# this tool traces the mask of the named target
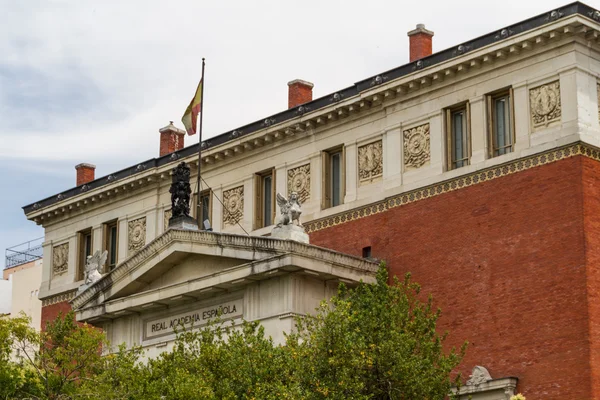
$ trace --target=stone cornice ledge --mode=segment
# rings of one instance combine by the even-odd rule
[[[469,173],[387,197],[379,201],[307,222],[303,224],[308,234],[335,226],[360,219],[411,203],[440,195],[456,190],[461,189],[516,173],[548,164],[575,156],[584,156],[600,162],[600,149],[592,145],[581,142],[578,142],[544,151]]]
[[[493,379],[477,385],[465,385],[460,387],[460,390],[452,389],[452,392],[459,395],[459,400],[464,400],[468,399],[475,400],[481,399],[492,400],[510,400],[510,397],[514,395],[518,381],[518,378],[514,377],[504,377],[506,378]]]
[[[577,13],[564,17],[555,10],[556,19],[547,16],[545,24],[534,29],[515,34],[508,28],[498,32],[496,41],[476,49],[470,49],[469,44],[447,49],[454,55],[447,60],[430,64],[432,56],[414,62],[413,70],[408,74],[396,77],[390,76],[391,70],[376,76],[368,87],[363,87],[351,96],[311,110],[311,102],[295,111],[295,117],[280,121],[275,121],[272,116],[265,119],[261,129],[241,136],[241,128],[232,132],[224,143],[209,145],[215,138],[206,140],[201,163],[206,166],[212,166],[266,145],[287,139],[296,140],[295,134],[313,134],[318,127],[340,123],[348,117],[367,112],[374,106],[389,105],[440,87],[442,83],[447,85],[480,73],[497,68],[497,62],[505,63],[518,57],[525,57],[524,53],[534,54],[531,50],[541,48],[548,52],[550,48],[547,43],[567,37],[596,37],[600,36],[596,13],[589,18]],[[72,203],[63,201],[72,197],[71,189],[57,195],[23,207],[27,218],[42,225],[42,215],[47,220],[72,209]],[[173,153],[172,161],[159,167],[154,159],[138,165],[140,172],[151,167],[160,176],[165,176],[162,170],[171,168],[174,162],[181,162],[179,154]],[[120,172],[102,178],[101,188],[114,177],[120,180]],[[195,162],[197,151],[190,156],[181,156],[182,160]],[[134,173],[133,180],[137,179],[140,173]],[[100,194],[105,189],[94,192]],[[62,206],[55,206],[58,201]]]
[[[301,254],[335,264],[342,265],[351,265],[355,268],[374,273],[378,267],[377,263],[316,246],[304,244],[297,242],[266,237],[251,236],[201,231],[190,231],[169,229],[169,230],[151,242],[142,249],[121,263],[112,271],[74,298],[71,303],[74,308],[80,308],[98,295],[105,289],[117,282],[124,277],[134,268],[160,252],[173,242],[190,242],[227,247],[253,249],[264,251],[271,251],[275,254],[290,253],[296,253]]]

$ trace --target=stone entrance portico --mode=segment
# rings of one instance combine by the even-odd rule
[[[266,331],[277,343],[284,340],[283,333],[294,330],[294,316],[313,312],[322,300],[334,295],[340,281],[352,286],[360,281],[373,282],[377,267],[376,263],[304,243],[265,237],[256,237],[201,231],[169,229],[72,300],[77,320],[95,325],[105,330],[112,344],[126,343],[129,347],[137,343],[147,348],[149,358],[161,352],[174,340],[173,326],[181,322],[187,326],[201,326],[218,313],[225,319],[260,321]]]

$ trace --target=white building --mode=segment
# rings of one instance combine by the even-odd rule
[[[0,280],[0,312],[16,316],[23,313],[31,319],[31,326],[38,330],[41,328],[41,316],[42,302],[38,299],[40,285],[42,280],[42,273],[43,263],[42,259],[36,260],[14,266],[3,271],[4,280]]]

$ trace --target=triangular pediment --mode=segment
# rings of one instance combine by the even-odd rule
[[[158,308],[169,308],[185,302],[213,296],[219,293],[232,292],[252,283],[291,273],[308,275],[313,279],[342,281],[349,283],[373,279],[378,265],[367,260],[298,242],[273,238],[236,235],[210,232],[175,230],[171,229],[153,241],[73,299],[71,303],[79,321],[91,321],[108,318],[114,318],[131,313],[139,313]]]
[[[249,262],[271,257],[286,251],[283,247],[278,247],[261,243],[265,238],[197,231],[171,230],[161,235],[138,252],[119,264],[116,268],[80,294],[72,302],[74,307],[81,308],[91,302],[97,304],[110,300],[179,283]]]

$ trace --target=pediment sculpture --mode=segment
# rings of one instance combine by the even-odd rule
[[[185,162],[182,162],[173,169],[172,174],[172,183],[169,192],[171,193],[172,213],[172,218],[183,217],[190,217],[190,212],[191,189],[190,182],[190,169]]]
[[[475,366],[473,369],[469,380],[467,380],[466,384],[469,385],[479,386],[481,384],[486,383],[492,379],[492,378],[488,371],[485,367],[481,366]]]
[[[86,263],[84,271],[84,285],[90,285],[94,283],[99,280],[102,276],[101,271],[107,259],[108,251],[106,250],[103,251],[97,250],[94,254],[87,257]]]
[[[294,224],[292,223],[296,220],[298,226],[302,226],[300,222],[300,216],[302,213],[300,201],[297,192],[291,192],[289,200],[283,196],[279,193],[277,193],[277,203],[280,208],[280,215],[277,223],[277,227],[281,227],[284,225]]]
[[[301,205],[298,194],[295,192],[291,192],[289,200],[277,192],[277,203],[280,208],[280,214],[277,219],[277,222],[271,233],[271,237],[280,239],[296,241],[309,244],[309,238],[300,222],[300,217],[302,213]]]

